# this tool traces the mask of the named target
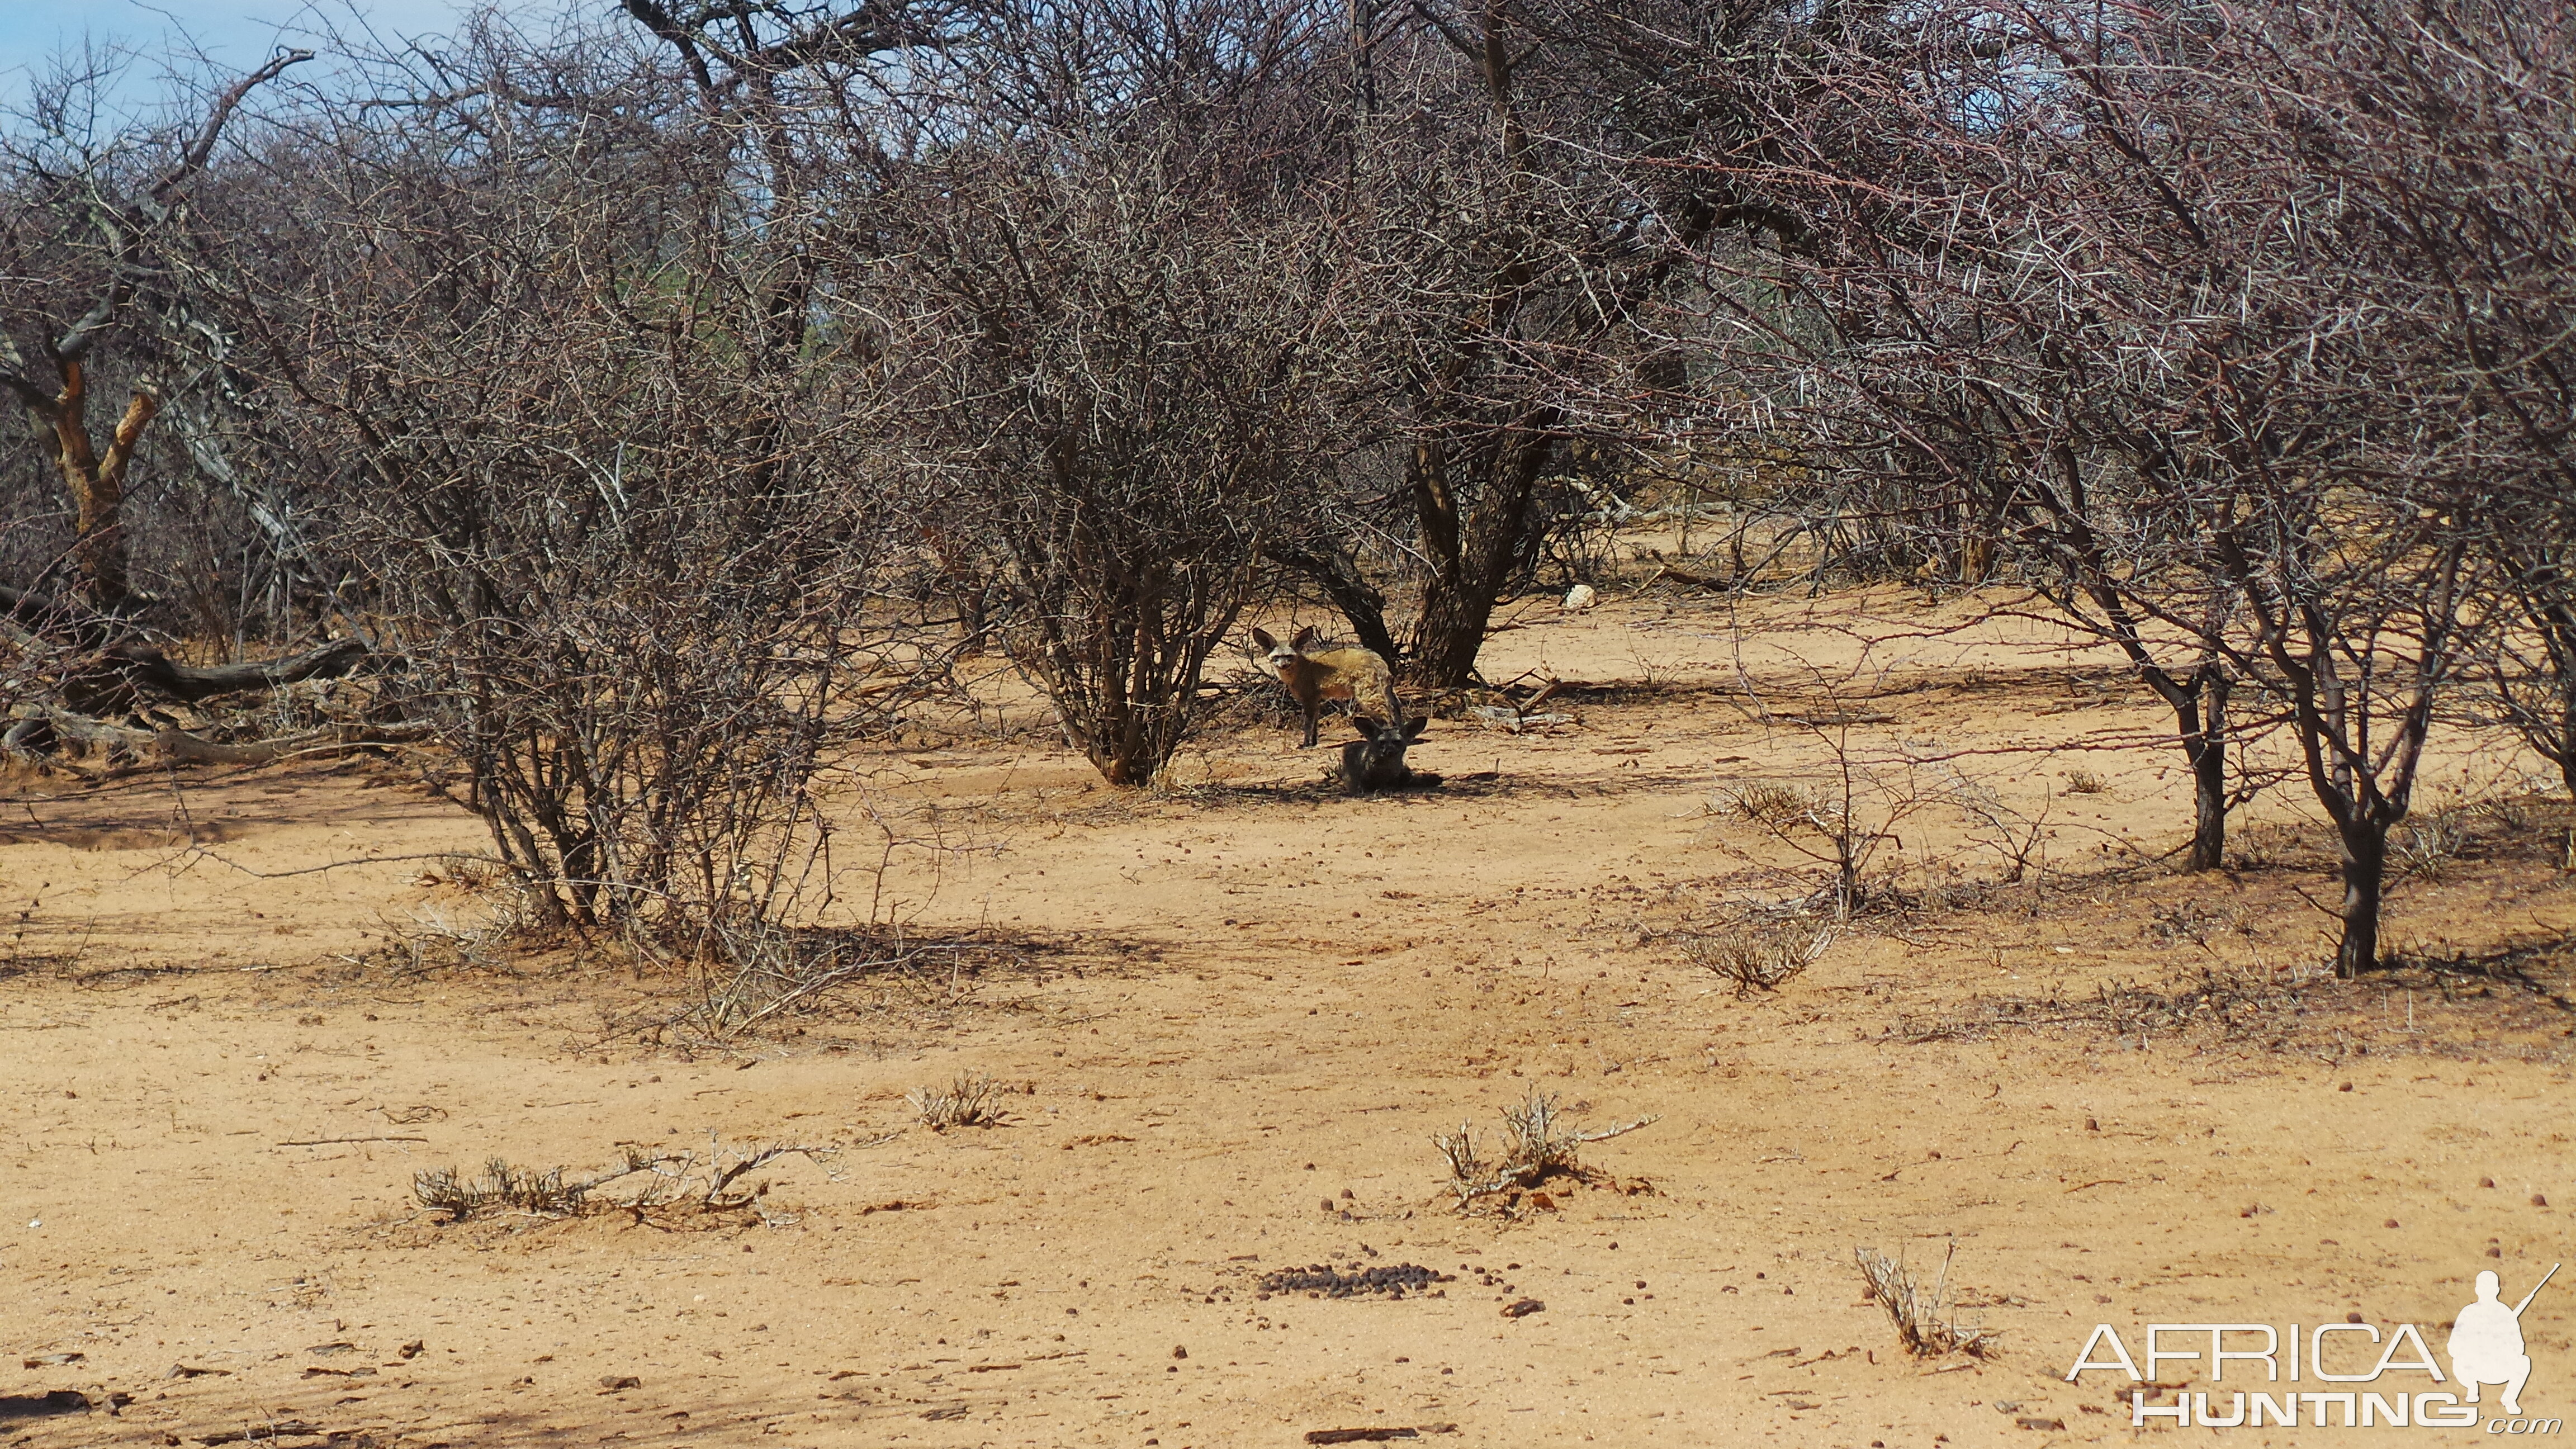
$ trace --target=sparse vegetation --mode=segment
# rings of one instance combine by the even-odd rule
[[[2501,1270],[2538,1265],[2576,1160],[2561,1118],[2576,1029],[2576,397],[2576,0],[2059,0],[1856,7],[1795,0],[455,0],[453,34],[411,34],[388,0],[291,7],[312,54],[103,34],[47,66],[0,44],[0,394],[26,423],[0,432],[0,1017],[12,1084],[10,1274],[43,1285],[13,1355],[120,1408],[148,1342],[234,1356],[125,1428],[341,1444],[459,1424],[487,1439],[755,1436],[785,1392],[850,1431],[1037,1442],[1291,1442],[1290,1405],[1350,1405],[1312,1444],[1434,1436],[1402,1403],[1459,1405],[1461,1442],[1546,1438],[1525,1397],[1590,1389],[1603,1442],[1685,1437],[1713,1394],[1905,1440],[1995,1441],[2026,1375],[1866,1372],[1847,1360],[1846,1249],[1908,1354],[2065,1360],[2093,1302],[2119,1320],[2438,1313],[2411,1245],[2475,1230]],[[1384,668],[1388,715],[1339,751],[1352,792],[1452,786],[1358,803],[1323,788],[1276,674],[1225,675],[1254,623],[1350,635]],[[1303,1318],[1376,1314],[1446,1288],[1482,1329],[1409,1343],[1361,1405]],[[2271,1202],[2239,1305],[2116,1225]],[[907,1143],[887,1190],[788,1204],[866,1111]],[[1725,1366],[1534,1362],[1634,1312],[1638,1340],[1734,1334]],[[1977,1230],[2048,1304],[1963,1292],[1911,1230]],[[1619,1212],[1607,1163],[1654,1159],[1683,1213]],[[791,1107],[795,1142],[682,1136]],[[950,863],[1008,838],[969,896]]]
[[[1740,819],[1773,828],[1784,828],[1803,821],[1815,807],[1807,790],[1793,783],[1767,780],[1758,780],[1722,788],[1717,796],[1725,811]]]
[[[2209,947],[2215,934],[2238,919],[2239,911],[2212,907],[2198,901],[2188,900],[2154,910],[2147,932],[2151,938],[2168,945],[2185,943],[2202,948]]]
[[[1837,925],[1788,920],[1746,923],[1730,930],[1690,931],[1679,934],[1681,952],[1687,961],[1733,984],[1738,996],[1775,990],[1819,960],[1839,935]]]
[[[2399,877],[2438,880],[2474,839],[2467,815],[2477,807],[2464,804],[2455,804],[2419,814],[2398,829],[2391,843],[2392,862]]]
[[[617,1164],[588,1177],[572,1177],[564,1167],[537,1168],[514,1165],[497,1156],[488,1160],[483,1175],[469,1179],[449,1166],[416,1172],[412,1195],[424,1209],[443,1214],[449,1223],[505,1211],[543,1217],[573,1217],[610,1210],[643,1216],[664,1211],[719,1213],[759,1208],[771,1185],[763,1180],[746,1189],[740,1183],[750,1173],[792,1157],[802,1157],[822,1167],[827,1177],[837,1180],[837,1157],[848,1148],[789,1142],[729,1146],[711,1132],[707,1150],[651,1153],[630,1147]],[[891,1134],[855,1145],[864,1148],[892,1140]]]
[[[1005,1116],[997,1098],[1006,1089],[992,1078],[983,1074],[960,1072],[947,1088],[919,1087],[907,1095],[919,1122],[937,1132],[954,1128],[1002,1125]]]
[[[1907,1352],[1919,1357],[1935,1357],[1957,1352],[1980,1358],[1992,1355],[1996,1335],[1981,1328],[1958,1325],[1947,1316],[1953,1307],[1949,1294],[1949,1272],[1957,1248],[1954,1241],[1944,1254],[1940,1273],[1928,1290],[1902,1261],[1869,1248],[1855,1248],[1855,1257],[1871,1299],[1886,1312]]]
[[[1436,1134],[1432,1140],[1450,1169],[1446,1189],[1463,1209],[1487,1196],[1534,1188],[1554,1177],[1582,1178],[1586,1171],[1578,1159],[1579,1148],[1646,1127],[1659,1119],[1653,1116],[1586,1133],[1562,1121],[1556,1097],[1534,1089],[1522,1102],[1499,1110],[1503,1125],[1500,1156],[1488,1162],[1482,1154],[1472,1124],[1464,1123],[1453,1133]]]
[[[448,1221],[455,1222],[494,1211],[513,1211],[542,1216],[575,1216],[588,1209],[590,1191],[603,1179],[567,1180],[564,1167],[534,1168],[517,1166],[498,1156],[488,1159],[482,1177],[469,1179],[450,1166],[416,1172],[412,1189],[416,1201],[425,1209],[446,1214]]]

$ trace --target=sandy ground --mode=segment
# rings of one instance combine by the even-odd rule
[[[1425,1444],[2042,1445],[2132,1438],[2126,1374],[2064,1375],[2098,1322],[2142,1354],[2147,1323],[2418,1325],[2435,1348],[2486,1267],[2515,1299],[2570,1250],[2568,954],[2576,897],[2559,865],[2566,802],[2535,800],[2509,750],[2451,738],[2431,800],[2460,804],[2465,842],[2398,893],[2388,936],[2410,954],[2466,963],[2345,986],[2319,979],[2330,872],[2295,782],[2238,821],[2239,869],[2187,878],[2157,860],[2183,838],[2188,798],[2151,700],[2044,628],[1888,593],[1770,603],[1757,615],[1632,600],[1569,619],[1539,608],[1488,648],[1486,674],[1555,673],[1573,722],[1521,737],[1441,721],[1414,762],[1453,777],[1438,793],[1346,800],[1287,728],[1220,732],[1156,795],[1119,795],[1061,751],[963,732],[869,760],[868,799],[892,821],[969,846],[892,880],[921,930],[988,929],[1011,951],[879,980],[724,1050],[651,1043],[632,1026],[669,982],[467,946],[491,905],[433,857],[480,847],[480,825],[396,767],[352,762],[69,791],[21,782],[0,819],[0,1055],[13,1108],[0,1123],[0,1442],[43,1446],[258,1441],[353,1445],[1290,1445],[1319,1429],[1415,1429]],[[1847,763],[1912,908],[1871,913],[1779,992],[1741,997],[1684,956],[1677,933],[1813,889],[1813,865],[1722,805],[1754,780],[1838,791]],[[756,1211],[435,1220],[413,1202],[415,1172],[488,1160],[594,1171],[626,1152],[781,1142],[850,1150],[770,1164]],[[1655,1120],[1583,1150],[1590,1177],[1472,1215],[1454,1211],[1431,1138],[1537,1092],[1596,1127]],[[1948,1282],[1947,1317],[1998,1334],[1992,1356],[1908,1356],[1854,1265],[1867,1247]],[[2529,1415],[2576,1412],[2576,1279],[2562,1274],[2525,1313]],[[1397,1297],[1262,1293],[1263,1274],[1308,1266],[1432,1268],[1443,1279]],[[930,1131],[905,1098],[969,1071],[1004,1083],[1002,1125]],[[2248,1443],[2421,1442],[2438,1431],[2315,1427],[2216,1430]],[[2164,1361],[2154,1401],[2213,1388],[2206,1362]],[[2401,1369],[2367,1389],[2458,1389]],[[2282,1388],[2231,1367],[2221,1390]],[[2376,1351],[2330,1339],[2337,1369]]]

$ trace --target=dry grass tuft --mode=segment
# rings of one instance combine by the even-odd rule
[[[1005,1117],[997,1099],[1004,1087],[988,1076],[960,1072],[946,1090],[926,1087],[915,1089],[907,1096],[921,1123],[939,1132],[954,1127],[996,1126],[1002,1123]]]
[[[1954,1242],[1945,1254],[1940,1276],[1927,1292],[1912,1272],[1900,1261],[1868,1248],[1855,1248],[1855,1258],[1867,1284],[1869,1295],[1889,1316],[1904,1347],[1915,1356],[1930,1357],[1959,1352],[1980,1358],[1992,1355],[1997,1335],[1981,1328],[1962,1327],[1944,1317],[1950,1306],[1946,1283],[1956,1247]]]
[[[1820,805],[1805,788],[1791,783],[1775,781],[1754,781],[1722,789],[1719,793],[1720,812],[1777,829],[1803,823]]]
[[[563,1167],[540,1169],[515,1166],[496,1156],[487,1160],[483,1177],[468,1179],[450,1166],[416,1172],[412,1194],[424,1209],[443,1214],[449,1223],[504,1210],[557,1219],[615,1210],[641,1218],[657,1212],[718,1213],[749,1209],[774,1226],[795,1221],[760,1207],[771,1186],[765,1179],[744,1186],[746,1175],[791,1157],[804,1157],[837,1181],[837,1159],[843,1146],[782,1142],[729,1147],[711,1133],[708,1150],[647,1153],[630,1146],[619,1163],[589,1178],[570,1178]],[[890,1133],[855,1146],[868,1148],[894,1139]],[[618,1183],[632,1184],[616,1192],[606,1190]]]
[[[2067,771],[2064,776],[2067,794],[2091,795],[2104,793],[2108,787],[2102,776],[2088,769],[2078,767]]]
[[[1501,1157],[1489,1162],[1483,1156],[1471,1124],[1462,1123],[1455,1133],[1435,1134],[1432,1140],[1448,1164],[1449,1180],[1445,1186],[1462,1209],[1485,1196],[1533,1188],[1552,1177],[1583,1177],[1585,1170],[1578,1161],[1579,1148],[1648,1126],[1659,1118],[1651,1116],[1603,1130],[1584,1132],[1564,1123],[1554,1096],[1533,1090],[1521,1104],[1500,1110],[1504,1128]]]
[[[1739,996],[1774,990],[1812,965],[1838,937],[1838,929],[1830,924],[1819,927],[1788,921],[1744,926],[1724,933],[1690,933],[1679,938],[1684,959],[1733,983]]]
[[[543,1216],[575,1216],[585,1211],[593,1181],[567,1181],[563,1167],[539,1169],[516,1166],[497,1156],[488,1159],[483,1177],[469,1180],[451,1167],[428,1169],[415,1173],[413,1195],[423,1208],[444,1214],[454,1223],[485,1212],[508,1210]]]
[[[2474,842],[2470,812],[2474,807],[2456,806],[2429,812],[2401,826],[2390,839],[2391,864],[2400,878],[2412,877],[2437,882]]]

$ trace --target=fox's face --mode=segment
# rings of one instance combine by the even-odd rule
[[[1253,629],[1252,636],[1255,646],[1265,651],[1266,662],[1285,677],[1287,670],[1302,658],[1301,648],[1311,640],[1315,632],[1310,625],[1293,640],[1283,642],[1259,629]]]

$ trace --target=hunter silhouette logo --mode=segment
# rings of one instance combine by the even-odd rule
[[[2505,1303],[2499,1273],[2484,1270],[2475,1277],[2476,1299],[2455,1314],[2443,1352],[2451,1371],[2447,1377],[2418,1325],[2403,1322],[2390,1331],[2358,1321],[2279,1326],[2256,1323],[2154,1323],[2143,1327],[2143,1354],[2134,1357],[2112,1324],[2097,1324],[2065,1378],[2073,1383],[2086,1371],[2118,1371],[2142,1387],[2130,1393],[2133,1428],[2164,1419],[2179,1427],[2473,1427],[2484,1417],[2482,1391],[2496,1386],[2501,1416],[2485,1421],[2486,1432],[2503,1435],[2558,1434],[2561,1419],[2524,1417],[2520,1397],[2533,1372],[2521,1318],[2560,1267],[2554,1264],[2516,1303]],[[2197,1364],[2214,1390],[2176,1392],[2170,1404],[2149,1403],[2167,1364]],[[2263,1388],[2232,1390],[2224,1383],[2233,1367],[2240,1383],[2259,1380]],[[2405,1375],[2423,1375],[2413,1382],[2448,1387],[2416,1391]],[[2312,1382],[2319,1391],[2288,1387]],[[2185,1383],[2195,1372],[2177,1371]]]
[[[2520,1415],[2519,1395],[2532,1372],[2520,1325],[2520,1316],[2557,1270],[2555,1266],[2511,1309],[2500,1301],[2500,1277],[2493,1271],[2481,1271],[2476,1278],[2477,1301],[2460,1309],[2446,1347],[2468,1403],[2479,1404],[2482,1384],[2503,1385],[2500,1406],[2507,1415]]]

